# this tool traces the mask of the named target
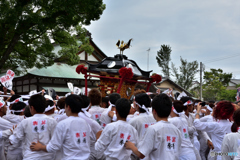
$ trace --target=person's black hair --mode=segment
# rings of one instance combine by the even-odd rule
[[[182,112],[184,107],[182,102],[178,100],[175,100],[173,103],[173,105],[175,109],[178,113]]]
[[[201,100],[197,99],[198,100],[194,100],[194,106],[195,104],[196,103],[203,102]]]
[[[159,117],[161,118],[165,118],[169,116],[172,109],[172,102],[170,98],[165,94],[160,94],[156,96],[152,101],[152,106],[153,110],[155,110],[158,116]]]
[[[15,94],[14,96],[13,94],[9,100],[9,102],[12,102],[17,99],[21,97],[22,96],[18,95]]]
[[[29,106],[31,106],[35,109],[37,113],[42,113],[44,112],[46,107],[47,107],[46,103],[46,99],[41,95],[38,94],[36,95],[31,96],[28,102],[29,104]]]
[[[239,125],[240,127],[240,109],[236,109],[238,110],[234,111],[233,118],[234,123],[232,124],[231,129],[232,132],[237,132],[238,130]]]
[[[135,100],[138,104],[142,106],[143,105],[148,108],[151,106],[151,100],[149,96],[145,93],[139,93],[141,94],[137,94],[135,97]],[[140,107],[139,108],[139,112],[141,113],[145,113],[146,111]]]
[[[24,109],[26,106],[27,105],[23,102],[17,102],[19,103],[14,103],[12,106],[11,110],[15,110],[16,111]],[[14,112],[15,115],[20,115],[20,112]]]
[[[124,98],[120,98],[120,100],[119,98],[115,104],[117,112],[121,118],[127,118],[128,115],[130,111],[131,107],[131,105],[128,99]]]
[[[30,110],[29,106],[26,106],[24,112],[25,117],[31,117],[32,115],[30,111]]]
[[[111,104],[115,104],[117,100],[121,98],[120,94],[116,93],[112,93],[111,95],[110,93],[109,100],[111,103]]]
[[[80,96],[76,95],[72,95],[74,94],[70,95],[67,97],[66,96],[65,103],[67,107],[68,105],[71,109],[71,112],[74,113],[78,113],[80,112],[82,107],[84,107],[84,103],[82,98]]]
[[[90,98],[85,95],[81,95],[80,97],[82,98],[84,106],[81,108],[87,108],[89,106],[90,102]]]
[[[102,103],[105,103],[106,104],[106,108],[110,107],[109,106],[109,102],[108,104],[109,100],[109,97],[102,97]]]
[[[191,100],[192,101],[194,100],[190,97],[184,96],[185,97],[181,97],[180,102],[181,100],[183,104],[188,101]],[[183,109],[184,110],[186,111],[187,110],[187,106],[184,106]]]
[[[49,106],[53,106],[54,104],[55,103],[51,100],[46,100],[46,105]]]

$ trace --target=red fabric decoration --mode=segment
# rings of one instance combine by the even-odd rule
[[[157,74],[153,74],[151,77],[152,78],[152,82],[156,82],[157,83],[161,82],[162,78],[161,76]]]
[[[84,67],[84,65],[78,65],[76,69],[76,71],[78,74],[83,73],[81,74],[86,74],[87,72],[87,67]]]
[[[119,72],[120,76],[126,79],[131,79],[133,77],[133,73],[131,68],[121,67],[123,68],[119,69]]]

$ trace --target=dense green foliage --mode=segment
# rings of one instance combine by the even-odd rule
[[[89,25],[91,21],[98,20],[105,7],[102,0],[1,0],[0,3],[0,70],[10,68],[14,70],[19,66],[23,69],[31,68],[35,66],[39,68],[51,65],[54,63],[54,59],[61,56],[67,58],[67,63],[72,64],[79,62],[79,58],[75,55],[79,50],[79,45],[81,45],[81,49],[85,49],[89,52],[91,52],[92,48],[88,46],[88,39],[85,38],[86,34],[86,30],[81,27],[83,25]],[[56,56],[53,52],[53,41],[62,47],[62,50]]]

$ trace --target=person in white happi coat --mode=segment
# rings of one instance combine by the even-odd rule
[[[60,99],[59,99],[57,103],[58,115],[54,116],[54,119],[58,122],[59,122],[67,118],[68,118],[68,117],[65,112],[65,99],[67,98],[64,97]]]
[[[180,114],[180,116],[185,118],[187,120],[188,124],[188,130],[190,139],[194,147],[194,150],[197,160],[201,160],[201,158],[199,152],[200,148],[200,144],[197,138],[198,134],[196,129],[193,125],[194,120],[195,118],[195,114],[191,112],[193,112],[193,102],[191,97],[183,97],[179,100],[183,102],[184,110],[184,114]]]
[[[46,160],[53,159],[53,155],[52,153],[40,152],[35,152],[30,150],[30,146],[32,142],[38,142],[47,145],[52,137],[53,133],[53,132],[57,123],[56,120],[53,119],[49,117],[44,114],[43,113],[46,107],[46,102],[45,98],[41,95],[34,95],[30,97],[29,102],[30,109],[31,113],[33,116],[23,120],[22,121],[17,127],[14,131],[13,135],[9,136],[9,140],[12,145],[16,145],[20,143],[22,141],[23,144],[22,149],[23,159],[26,160],[32,160],[34,159],[39,160],[37,159]]]
[[[110,93],[109,100],[109,106],[101,115],[100,120],[102,128],[105,128],[106,125],[112,122],[112,117],[114,116],[116,109],[115,104],[117,100],[121,98],[120,94],[116,93],[112,93],[111,95]]]
[[[101,125],[100,118],[102,113],[106,110],[108,109],[102,108],[100,107],[101,99],[101,94],[99,90],[97,89],[91,89],[89,92],[88,98],[89,96],[90,100],[90,105],[91,107],[88,112],[91,114],[91,118],[95,120]]]
[[[131,141],[126,142],[125,145],[127,149],[131,149],[135,155],[142,159],[143,158],[147,155],[149,155],[149,159],[154,160],[178,160],[180,153],[181,146],[182,140],[182,135],[178,128],[169,122],[168,121],[168,117],[170,114],[172,107],[172,102],[169,97],[165,94],[159,94],[153,99],[152,104],[152,111],[153,115],[157,122],[156,124],[150,126],[146,131],[146,132],[143,137],[140,141],[137,148]]]
[[[240,147],[240,128],[239,130],[240,124],[240,109],[238,109],[234,112],[233,117],[233,119],[234,123],[233,123],[231,128],[232,132],[225,135],[221,146],[221,152],[224,153],[230,153],[237,152],[237,148]],[[223,155],[222,158],[222,160],[230,160],[234,159],[235,156],[233,154],[232,156],[228,155]]]
[[[206,134],[206,132],[198,131],[199,136],[200,138],[199,143],[200,141],[200,155],[202,159],[203,160],[207,160],[207,154],[208,148],[212,149],[214,148],[211,140],[209,136],[210,135],[206,135],[209,137],[206,142],[206,139],[205,139],[203,134]],[[207,109],[206,109],[209,113],[210,111],[210,114],[200,118],[200,121],[203,122],[210,122],[214,121],[212,114],[213,116],[213,109],[209,106],[207,104]],[[211,105],[212,107],[214,106],[212,105]]]
[[[42,152],[43,151],[46,153],[53,153],[61,149],[62,147],[62,156],[61,160],[88,160],[90,155],[90,136],[93,136],[90,127],[85,120],[79,117],[78,114],[81,110],[81,107],[84,106],[83,100],[80,96],[71,94],[67,97],[65,101],[65,111],[68,117],[57,124],[53,136],[51,140],[48,144],[45,144],[33,142],[31,146],[30,147],[32,151],[39,151],[38,153]]]
[[[134,108],[140,113],[138,114],[140,115],[136,116],[129,121],[129,125],[130,124],[137,130],[139,139],[141,139],[145,133],[146,129],[150,126],[156,123],[156,121],[153,116],[154,115],[150,114],[148,108],[150,108],[151,104],[151,100],[149,96],[145,93],[140,93],[135,96],[135,100],[133,102]]]
[[[150,114],[148,108],[150,108],[151,104],[151,100],[149,96],[145,93],[135,94],[135,98],[133,102],[134,108],[140,113],[138,114],[140,115],[136,116],[129,121],[129,125],[130,124],[137,130],[138,134],[139,141],[142,138],[146,131],[148,127],[156,123],[156,121],[153,116],[154,115]],[[148,158],[147,154],[144,159],[147,160]]]
[[[99,153],[104,152],[105,157],[106,155],[106,160],[130,160],[130,156],[132,152],[132,151],[125,148],[124,145],[126,141],[130,141],[135,144],[137,143],[138,137],[136,129],[126,122],[127,114],[128,116],[131,106],[129,100],[128,100],[124,98],[120,98],[116,103],[116,109],[117,121],[111,123],[106,126],[102,132],[103,133],[99,132],[97,136],[98,139],[95,145],[95,150]]]
[[[210,155],[212,151],[213,152],[216,152],[220,153],[221,151],[221,146],[223,139],[225,135],[231,132],[231,128],[232,124],[229,120],[232,116],[235,109],[231,102],[227,101],[222,101],[217,104],[217,105],[214,112],[214,115],[213,115],[216,120],[215,122],[201,122],[199,119],[199,115],[201,108],[200,102],[197,107],[196,119],[194,121],[194,126],[199,130],[205,131],[211,135],[211,137],[214,148],[213,150],[210,150]],[[221,159],[221,156],[210,157],[209,155],[208,159]]]
[[[90,155],[89,160],[104,160],[104,158],[105,158],[103,154],[101,155],[97,155],[97,154],[95,150],[96,136],[99,131],[102,131],[102,127],[97,122],[91,118],[91,114],[88,113],[88,109],[90,108],[90,101],[88,97],[84,95],[81,95],[82,100],[83,98],[84,105],[79,113],[78,112],[79,117],[83,118],[90,126],[93,134],[95,136],[90,137],[90,148],[91,152]]]
[[[26,105],[24,102],[16,102],[18,103],[14,103],[12,106],[9,114],[3,117],[4,118],[9,121],[15,125],[18,125],[21,121],[25,119],[24,112]],[[13,145],[9,145],[8,147],[7,156],[7,160],[21,160],[23,159],[22,152],[22,142],[18,143],[20,144]]]
[[[56,106],[54,102],[51,100],[46,100],[47,106],[45,109],[44,114],[46,114],[46,115],[55,119],[54,117],[58,115],[58,114],[55,113]]]
[[[0,158],[1,160],[5,160],[6,159],[4,150],[5,146],[5,138],[6,140],[9,136],[10,135],[3,131],[9,130],[10,132],[10,130],[14,125],[15,124],[11,123],[8,121],[2,118],[6,113],[7,109],[5,102],[1,99],[0,100]]]
[[[179,114],[184,114],[183,108],[183,104],[181,101],[175,100],[173,103],[172,112],[171,110],[170,116],[173,118],[169,118],[168,121],[170,122],[178,128],[182,134],[182,138],[181,149],[179,157],[179,160],[196,160],[196,156],[194,152],[194,148],[193,145],[190,140],[188,130],[188,124],[185,118],[179,116]]]

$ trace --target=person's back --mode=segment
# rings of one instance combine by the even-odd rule
[[[90,155],[90,137],[92,132],[90,127],[85,120],[79,117],[78,114],[81,110],[81,107],[84,105],[81,97],[76,95],[70,95],[66,98],[65,103],[65,111],[68,118],[65,119],[59,122],[56,127],[52,138],[50,142],[46,145],[44,145],[40,143],[34,143],[30,146],[31,150],[36,151],[43,151],[47,152],[54,153],[60,150],[61,150],[62,153],[61,158],[63,160],[88,160]]]
[[[133,103],[134,107],[139,113],[140,111],[139,115],[133,118],[129,121],[129,125],[130,124],[137,130],[139,139],[141,139],[145,133],[146,129],[150,126],[156,123],[156,121],[153,116],[153,115],[149,113],[148,108],[150,107],[151,101],[150,97],[145,93],[140,93],[135,96],[135,99]]]
[[[232,132],[233,133],[229,133],[224,136],[221,146],[221,152],[226,153],[231,153],[233,154],[237,152],[237,149],[240,145],[240,128],[239,130],[240,124],[240,109],[238,109],[234,112],[233,116],[233,119],[234,123],[233,123],[231,128]],[[224,155],[222,156],[222,160],[229,160],[233,159],[236,155],[232,155],[228,154],[230,155]]]
[[[90,127],[86,122],[85,120],[79,117],[75,117],[71,116],[63,120],[58,123],[54,133],[54,135],[50,143],[48,144],[47,149],[48,152],[54,152],[56,148],[60,149],[62,144],[62,160],[81,159],[81,160],[88,159],[88,158],[90,154],[90,135],[91,131]]]
[[[153,115],[157,122],[149,127],[148,128],[145,133],[143,137],[140,141],[137,148],[131,141],[125,143],[125,145],[127,149],[131,149],[136,156],[142,159],[146,157],[147,156],[149,156],[149,159],[154,160],[164,159],[168,160],[176,160],[179,158],[179,154],[181,147],[182,138],[181,133],[174,125],[169,122],[168,121],[168,117],[171,111],[172,107],[172,103],[168,96],[165,94],[160,94],[154,98],[152,102],[153,114]]]
[[[95,120],[101,125],[100,118],[102,113],[106,110],[108,109],[102,108],[100,107],[101,99],[101,94],[99,90],[97,89],[92,89],[91,91],[90,89],[89,95],[91,106],[90,110],[89,108],[89,112],[92,116],[90,117]]]
[[[128,100],[123,98],[119,99],[116,103],[116,112],[118,121],[108,124],[103,131],[100,137],[97,141],[95,145],[95,148],[98,153],[104,152],[105,156],[106,156],[106,160],[114,159],[125,160],[130,160],[130,156],[132,152],[131,150],[127,150],[124,146],[124,145],[126,141],[130,141],[136,144],[138,139],[137,132],[134,127],[133,127],[129,124],[126,122],[126,118],[129,112],[130,108],[130,104]]]
[[[34,152],[30,150],[30,146],[32,142],[39,142],[43,144],[47,145],[52,137],[53,132],[57,123],[55,120],[42,113],[44,112],[46,105],[46,101],[43,96],[39,95],[33,95],[29,100],[30,110],[33,116],[27,119],[24,119],[17,127],[15,131],[14,129],[14,134],[9,137],[10,142],[13,146],[14,145],[18,144],[21,140],[23,143],[22,150],[23,156],[23,160],[27,160],[37,159],[46,160],[54,158],[52,153],[40,152]]]
[[[168,160],[167,159],[171,160],[178,159],[179,155],[179,152],[181,148],[181,141],[182,143],[181,132],[178,130],[179,129],[169,122],[164,121],[160,121],[155,124],[149,127],[146,132],[143,138],[139,143],[138,145],[139,147],[139,151],[144,155],[148,155],[149,152],[149,158],[152,160],[164,159]]]

